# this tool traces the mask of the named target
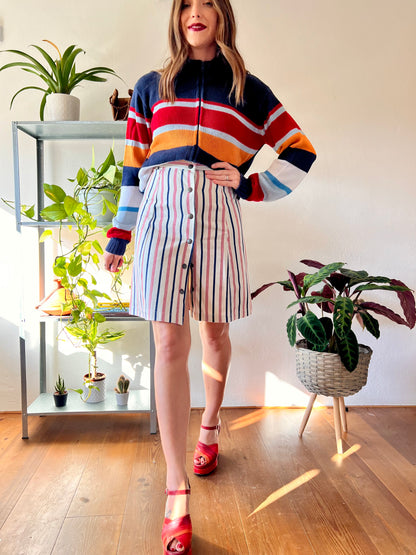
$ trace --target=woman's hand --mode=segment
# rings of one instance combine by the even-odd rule
[[[241,174],[235,167],[230,164],[226,162],[218,162],[211,166],[212,170],[207,170],[205,173],[206,177],[211,180],[218,185],[230,187],[236,189],[239,187],[240,183]]]
[[[112,272],[116,272],[120,270],[123,263],[123,256],[112,254],[106,251],[104,253],[104,268],[109,271]]]

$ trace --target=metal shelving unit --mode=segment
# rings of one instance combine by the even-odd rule
[[[44,228],[53,227],[53,223],[42,221],[39,214],[43,207],[44,157],[44,141],[81,140],[124,140],[126,129],[126,122],[12,122],[14,169],[16,231],[21,232],[22,227],[37,227],[39,236]],[[156,433],[157,423],[154,390],[154,365],[155,351],[151,324],[142,319],[123,313],[105,314],[109,321],[132,321],[149,326],[150,372],[150,391],[142,390],[131,390],[128,407],[117,407],[115,400],[110,397],[101,403],[91,404],[83,402],[77,394],[70,394],[67,407],[56,409],[51,394],[46,392],[46,323],[57,319],[51,316],[39,319],[40,365],[39,377],[40,395],[29,407],[27,403],[27,375],[25,325],[24,309],[22,310],[20,330],[20,363],[21,385],[22,427],[22,439],[28,439],[28,415],[61,415],[103,413],[131,413],[150,412],[150,433]],[[36,154],[37,222],[21,220],[21,194],[19,144],[19,132],[36,140]],[[45,297],[45,285],[44,281],[45,267],[44,245],[39,242],[39,298]]]

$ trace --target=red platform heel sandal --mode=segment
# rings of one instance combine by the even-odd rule
[[[189,514],[172,520],[165,517],[162,529],[162,538],[164,553],[164,555],[192,555],[191,540],[192,542],[192,525],[190,515]],[[190,494],[190,485],[188,489],[180,490],[173,490],[173,491],[166,489],[165,493],[169,496],[174,495],[186,495]],[[171,545],[175,539],[177,543],[174,548]]]
[[[193,468],[194,474],[201,476],[207,475],[213,472],[218,467],[218,443],[207,445],[198,440],[194,454],[194,461]],[[201,428],[207,430],[216,430],[220,433],[220,423],[218,425],[209,427],[201,425]],[[200,458],[203,458],[205,462],[201,462]]]

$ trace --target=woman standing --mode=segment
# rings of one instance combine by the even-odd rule
[[[206,398],[199,439],[194,456],[194,474],[205,475],[216,469],[218,461],[219,414],[231,355],[229,322],[250,315],[251,304],[239,203],[240,198],[256,201],[280,199],[290,193],[307,173],[315,158],[314,148],[267,86],[247,72],[235,44],[236,27],[230,0],[173,0],[169,29],[170,61],[163,70],[145,75],[136,84],[131,103],[127,129],[122,188],[118,212],[108,233],[109,240],[104,259],[106,269],[114,272],[120,268],[126,245],[131,240],[131,230],[136,229],[130,313],[152,321],[156,347],[155,376],[156,403],[162,444],[167,466],[167,501],[162,536],[165,553],[191,553],[192,530],[188,507],[190,488],[185,465],[186,443],[190,406],[188,359],[190,348],[189,312],[199,323],[203,352],[202,364]],[[265,143],[279,155],[266,172],[244,177],[255,155]]]

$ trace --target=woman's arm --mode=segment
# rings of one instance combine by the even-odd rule
[[[138,210],[143,196],[139,189],[139,170],[149,151],[151,141],[150,120],[146,119],[144,104],[140,95],[140,89],[141,79],[135,86],[131,101],[127,126],[123,166],[123,175],[120,196],[117,213],[113,220],[113,227],[107,232],[107,236],[110,240],[105,250],[112,255],[122,256],[131,237],[131,232],[134,228],[136,223]]]

